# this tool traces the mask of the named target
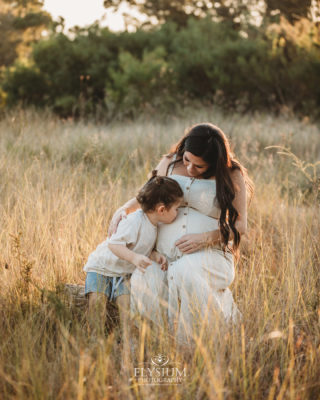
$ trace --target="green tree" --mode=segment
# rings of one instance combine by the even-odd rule
[[[284,16],[289,22],[293,23],[301,18],[305,18],[309,17],[310,13],[310,9],[312,5],[312,0],[280,0],[282,1],[274,0],[265,0],[266,6],[266,14],[269,18],[274,11],[278,10],[281,16]]]
[[[0,36],[5,39],[0,41],[0,67],[11,65],[17,57],[25,58],[29,56],[31,49],[30,45],[41,38],[43,30],[51,24],[52,20],[50,15],[42,10],[43,2],[36,0],[0,0]]]
[[[133,116],[142,109],[148,107],[156,107],[157,109],[167,107],[171,99],[167,89],[170,84],[171,79],[168,64],[165,60],[166,56],[166,50],[162,47],[158,47],[151,51],[144,51],[142,59],[138,59],[127,52],[121,52],[119,55],[119,67],[116,69],[110,69],[109,73],[111,78],[106,87],[106,96],[105,100],[107,107],[128,116]]]

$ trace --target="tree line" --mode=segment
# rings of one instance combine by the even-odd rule
[[[178,1],[133,0],[128,3],[151,18],[142,25],[136,20],[136,31],[115,33],[96,24],[83,28],[77,27],[67,34],[60,30],[64,21],[53,21],[37,0],[0,0],[7,7],[0,14],[0,27],[8,38],[0,45],[0,106],[4,109],[18,105],[50,108],[63,117],[95,115],[110,119],[117,117],[134,117],[143,111],[161,113],[173,112],[178,108],[190,103],[216,104],[229,110],[234,109],[245,111],[264,109],[276,111],[288,106],[298,113],[317,115],[320,103],[320,29],[317,21],[318,9],[311,1],[286,0],[278,3],[273,0],[253,1]],[[120,0],[105,0],[105,7],[120,7]]]

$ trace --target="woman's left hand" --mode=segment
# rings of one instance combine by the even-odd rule
[[[182,253],[189,254],[193,253],[205,247],[205,242],[203,234],[187,234],[183,236],[174,244],[179,248],[179,249]]]

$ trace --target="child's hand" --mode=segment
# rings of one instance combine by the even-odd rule
[[[161,266],[161,270],[163,271],[167,271],[168,269],[168,262],[165,256],[161,254],[159,254],[158,258],[158,262]]]
[[[149,257],[157,263],[161,265],[161,270],[166,271],[168,268],[168,264],[167,260],[165,256],[159,253],[155,250],[154,249]]]
[[[144,273],[146,268],[152,264],[152,260],[145,256],[144,255],[136,254],[133,259],[132,261],[135,266],[142,272]]]

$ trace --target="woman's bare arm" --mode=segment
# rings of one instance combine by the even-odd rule
[[[156,171],[157,169],[157,175],[160,176],[166,176],[167,170],[169,165],[172,160],[172,157],[167,156],[163,156],[159,163],[158,164],[155,168]]]
[[[231,173],[231,178],[233,182],[235,190],[235,197],[233,201],[233,205],[239,214],[235,223],[235,227],[240,234],[241,235],[245,235],[247,231],[247,197],[245,181],[243,176],[241,172],[237,169]]]
[[[136,198],[132,198],[124,204],[124,205],[117,209],[112,218],[109,225],[108,232],[108,237],[109,237],[114,233],[116,232],[119,222],[124,218],[126,218],[127,214],[133,212],[139,208],[140,206]]]
[[[120,209],[122,209],[126,211],[126,214],[128,214],[137,210],[140,206],[136,198],[134,197],[127,201]]]
[[[241,235],[245,235],[247,231],[247,202],[246,187],[243,175],[239,170],[234,170],[231,174],[231,178],[234,185],[235,191],[235,197],[232,204],[239,214],[235,223],[235,227],[240,234]],[[204,235],[207,244],[214,244],[218,242],[220,238],[219,231],[215,230],[217,231],[207,232]],[[230,231],[230,236],[229,240],[233,240],[233,233],[234,232]]]

